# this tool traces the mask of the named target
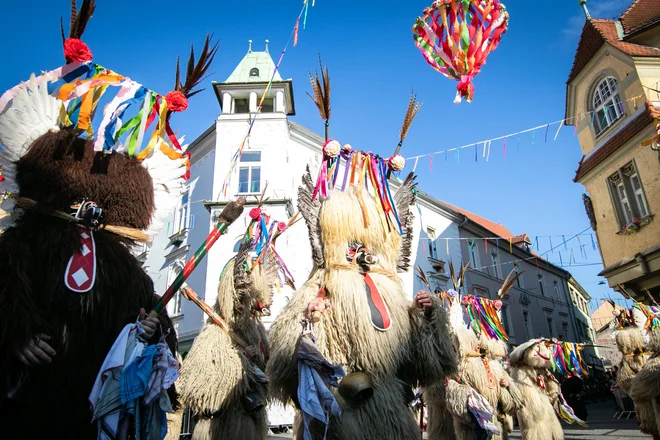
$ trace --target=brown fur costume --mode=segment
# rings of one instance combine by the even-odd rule
[[[524,440],[562,440],[564,436],[561,424],[555,412],[553,406],[557,399],[560,387],[550,372],[552,352],[545,344],[545,340],[539,340],[531,340],[517,347],[510,355],[511,375],[522,395],[524,400],[524,406],[517,412],[517,416]]]
[[[643,354],[645,348],[639,331],[636,328],[619,332],[616,337],[617,343],[623,354],[617,382],[620,388],[634,400],[636,415],[642,432],[652,435],[656,438],[660,437],[660,395],[660,359],[658,355],[660,351],[660,330],[651,331],[649,347],[653,355],[651,356]]]
[[[497,361],[492,361],[487,355],[487,350],[481,351],[482,345],[486,345],[485,338],[478,338],[474,332],[465,325],[462,316],[462,307],[459,300],[454,300],[450,308],[450,318],[452,336],[459,360],[457,373],[460,383],[453,378],[446,383],[441,381],[424,391],[429,405],[429,424],[428,435],[430,440],[442,440],[448,437],[463,440],[468,440],[476,438],[474,426],[475,421],[470,415],[467,408],[467,399],[472,388],[486,399],[496,412],[499,405],[504,405],[508,410],[514,406],[513,401],[509,393],[505,388],[501,387],[499,382],[505,373],[502,368],[498,370],[495,364],[499,365]],[[486,362],[493,373],[495,384],[494,388],[488,387]],[[503,432],[499,422],[495,416],[493,423]],[[499,435],[492,438],[499,439]]]
[[[315,262],[319,267],[303,287],[298,290],[275,321],[269,336],[272,356],[268,366],[272,397],[286,403],[292,400],[297,404],[297,368],[295,351],[301,332],[301,323],[310,302],[314,300],[322,287],[326,289],[331,304],[314,328],[318,348],[330,362],[342,364],[347,373],[362,371],[368,374],[374,382],[374,395],[360,406],[354,406],[343,399],[336,390],[332,390],[342,411],[340,420],[331,418],[327,438],[333,440],[416,440],[420,438],[420,430],[408,405],[412,397],[411,387],[416,384],[429,385],[455,371],[455,358],[448,334],[447,317],[438,300],[434,299],[432,312],[427,316],[409,300],[396,271],[402,255],[402,237],[395,231],[388,233],[382,224],[376,201],[363,186],[354,186],[344,192],[333,191],[323,203],[311,197],[314,186],[308,173],[300,192],[299,207],[309,227]],[[363,275],[355,268],[346,264],[346,251],[351,242],[359,242],[381,259],[369,273],[388,307],[392,323],[388,331],[379,331],[372,325]],[[404,230],[404,236],[409,235],[409,207],[413,204],[412,181],[409,177],[394,197]],[[314,439],[323,439],[324,425],[312,422],[310,430]],[[298,424],[294,438],[303,439],[302,427]]]
[[[237,257],[229,262],[223,271],[219,285],[217,301],[214,309],[227,323],[232,331],[250,346],[260,349],[259,354],[251,361],[246,358],[241,347],[237,346],[226,332],[210,320],[197,338],[183,363],[180,388],[182,400],[190,407],[198,418],[192,438],[196,440],[255,440],[264,439],[267,431],[266,407],[255,413],[248,413],[241,402],[250,392],[256,392],[265,402],[268,387],[257,379],[251,362],[264,372],[268,355],[268,346],[265,328],[254,310],[258,302],[269,308],[271,301],[272,284],[267,283],[264,267],[259,264],[248,275],[245,265],[250,246],[242,246]]]
[[[72,293],[64,284],[64,275],[68,260],[80,247],[77,226],[47,214],[54,210],[69,211],[70,206],[84,198],[95,201],[104,211],[108,224],[143,229],[147,227],[154,207],[152,182],[148,172],[138,161],[116,154],[94,153],[92,142],[79,139],[71,131],[48,132],[34,142],[27,153],[18,162],[16,179],[22,195],[43,204],[44,212],[27,211],[0,236],[0,375],[3,379],[0,409],[7,438],[96,438],[97,426],[92,424],[88,396],[105,357],[123,327],[135,321],[141,307],[150,310],[154,304],[153,283],[129,250],[130,240],[102,230],[95,232],[97,268],[95,285],[85,294]],[[49,343],[57,353],[50,364],[28,368],[19,363],[14,353],[39,334],[50,335]],[[11,385],[23,381],[14,397],[7,399],[7,378]],[[163,317],[163,329],[172,327]]]

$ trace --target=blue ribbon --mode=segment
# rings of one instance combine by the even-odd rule
[[[116,144],[114,137],[114,132],[118,121],[129,107],[134,104],[143,103],[148,90],[141,86],[136,92],[133,98],[130,98],[122,102],[111,117],[109,122],[105,129],[104,135],[105,139],[103,150],[111,151]]]

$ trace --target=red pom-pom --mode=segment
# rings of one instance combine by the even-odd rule
[[[287,224],[283,222],[279,222],[277,226],[278,231],[282,232],[286,230],[287,228]]]
[[[178,91],[172,91],[167,94],[165,98],[167,105],[168,109],[173,112],[180,112],[185,111],[188,107],[188,100],[182,92]]]
[[[256,221],[260,216],[262,212],[260,208],[252,208],[254,209],[250,210],[249,215],[252,219],[252,220]]]
[[[92,61],[92,53],[88,46],[82,41],[78,39],[72,38],[67,38],[64,43],[64,53],[67,63],[80,62],[82,63]]]

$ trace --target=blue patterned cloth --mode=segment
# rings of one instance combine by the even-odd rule
[[[325,433],[326,435],[331,417],[340,417],[341,412],[340,408],[328,386],[338,387],[338,380],[346,374],[340,365],[333,365],[325,359],[316,346],[310,333],[304,333],[300,340],[298,350],[298,372],[299,376],[298,395],[299,404],[302,412],[304,425],[304,440],[313,440],[309,430],[309,425],[313,419],[318,420],[326,425]]]

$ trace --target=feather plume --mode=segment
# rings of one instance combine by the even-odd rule
[[[150,155],[142,161],[142,165],[147,169],[152,178],[154,193],[154,204],[155,208],[153,212],[150,224],[145,233],[153,238],[170,219],[182,196],[187,190],[185,181],[182,176],[186,173],[186,158],[177,159],[173,160],[161,151],[159,143]],[[184,152],[187,148],[187,144],[181,148]],[[196,180],[189,186],[194,187]],[[183,138],[179,141],[183,144]]]
[[[321,207],[321,203],[319,199],[313,199],[315,185],[312,179],[309,166],[308,165],[302,179],[302,184],[299,188],[298,195],[298,209],[304,219],[308,229],[312,248],[312,255],[314,262],[317,267],[323,267],[324,263],[323,248],[319,218]]]
[[[205,89],[195,89],[202,81],[208,77],[207,73],[218,49],[219,42],[217,42],[211,47],[212,34],[207,34],[204,45],[199,58],[195,61],[194,47],[191,45],[190,55],[187,64],[185,82],[181,83],[180,74],[180,58],[177,59],[175,85],[179,87],[174,89],[181,92],[189,99]]]
[[[422,266],[416,265],[415,269],[417,276],[424,284],[428,289],[430,291],[432,291],[432,289],[429,281],[425,273],[421,267]]]
[[[406,272],[410,266],[410,258],[412,251],[412,246],[414,235],[414,215],[411,208],[416,202],[416,178],[411,171],[401,186],[394,195],[393,199],[401,225],[403,233],[399,257],[397,264],[397,270],[400,272]]]
[[[48,94],[48,78],[44,76],[36,77],[33,73],[29,80],[21,85],[15,93],[10,107],[0,114],[0,163],[5,180],[0,183],[0,192],[18,193],[18,186],[16,182],[16,162],[24,156],[33,142],[47,132],[59,130],[59,114],[62,103]],[[12,212],[14,204],[14,198],[0,198],[0,205],[6,212]]]
[[[421,108],[422,104],[421,102],[417,100],[417,95],[413,92],[410,98],[407,110],[402,127],[400,133],[400,144],[402,144],[406,137],[413,120]]]
[[[502,286],[498,291],[498,296],[501,300],[513,286],[517,279],[524,273],[526,269],[521,271],[522,272],[517,273],[512,277],[517,268],[516,266],[507,276]]]
[[[316,69],[314,78],[311,73],[309,73],[310,81],[314,95],[307,94],[317,106],[321,119],[327,122],[329,121],[331,116],[330,97],[331,86],[328,68],[323,66],[321,59],[319,54],[319,62],[321,73],[319,77],[319,73]]]
[[[79,13],[77,10],[77,0],[71,0],[71,8],[69,24],[69,38],[81,39],[82,35],[83,35],[89,21],[93,15],[96,5],[94,0],[83,0]],[[60,26],[62,41],[64,43],[66,39],[63,23],[63,18],[60,16]]]

